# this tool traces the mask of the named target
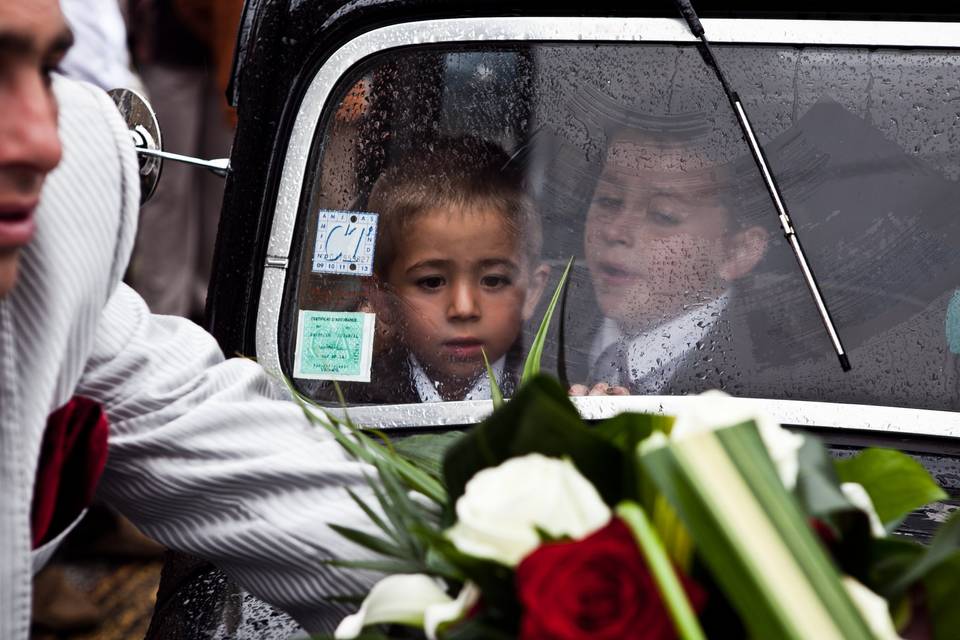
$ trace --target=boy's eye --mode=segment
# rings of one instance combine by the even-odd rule
[[[52,74],[61,72],[59,62],[57,64],[49,65],[45,64],[41,69],[41,73],[43,78],[44,84],[48,87],[52,85]]]
[[[594,199],[594,203],[601,208],[611,210],[618,210],[622,208],[623,204],[623,199],[615,196],[599,196]]]
[[[49,87],[52,83],[52,75],[56,73],[62,73],[61,67],[66,51],[58,50],[46,56],[45,56],[40,65],[40,71],[45,85]]]
[[[481,285],[486,288],[495,289],[501,288],[510,285],[511,281],[509,277],[502,275],[486,275],[481,278]]]
[[[648,215],[650,220],[655,224],[661,226],[678,226],[682,221],[680,217],[671,213],[665,211],[661,209],[651,209]]]
[[[445,283],[445,279],[441,276],[427,276],[418,279],[416,282],[417,286],[421,288],[431,290],[441,288]]]

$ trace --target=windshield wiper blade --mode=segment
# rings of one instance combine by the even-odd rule
[[[674,0],[692,34],[699,39],[698,49],[707,65],[713,69],[735,113],[744,136],[778,214],[781,227],[799,265],[807,287],[813,298],[822,321],[839,359],[843,371],[848,371],[852,368],[850,362],[819,286],[807,259],[791,219],[778,184],[761,145],[757,139],[743,106],[737,93],[731,89],[724,74],[712,52],[703,27],[690,1],[686,0]]]

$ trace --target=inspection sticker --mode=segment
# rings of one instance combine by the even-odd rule
[[[300,310],[295,356],[294,378],[370,382],[375,314],[358,312],[339,312]]]
[[[328,273],[369,276],[372,272],[378,217],[377,213],[348,211],[320,210],[318,216],[318,226],[311,270],[315,273]]]

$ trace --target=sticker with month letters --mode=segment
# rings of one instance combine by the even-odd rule
[[[378,217],[377,213],[327,210],[320,210],[318,216],[318,225],[311,270],[315,273],[327,273],[369,276],[372,272]]]
[[[375,314],[358,312],[340,312],[300,310],[299,314],[294,369],[294,378],[370,382]]]

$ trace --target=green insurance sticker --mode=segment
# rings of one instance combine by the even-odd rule
[[[317,311],[301,310],[299,314],[294,373],[294,378],[370,382],[375,313]]]

